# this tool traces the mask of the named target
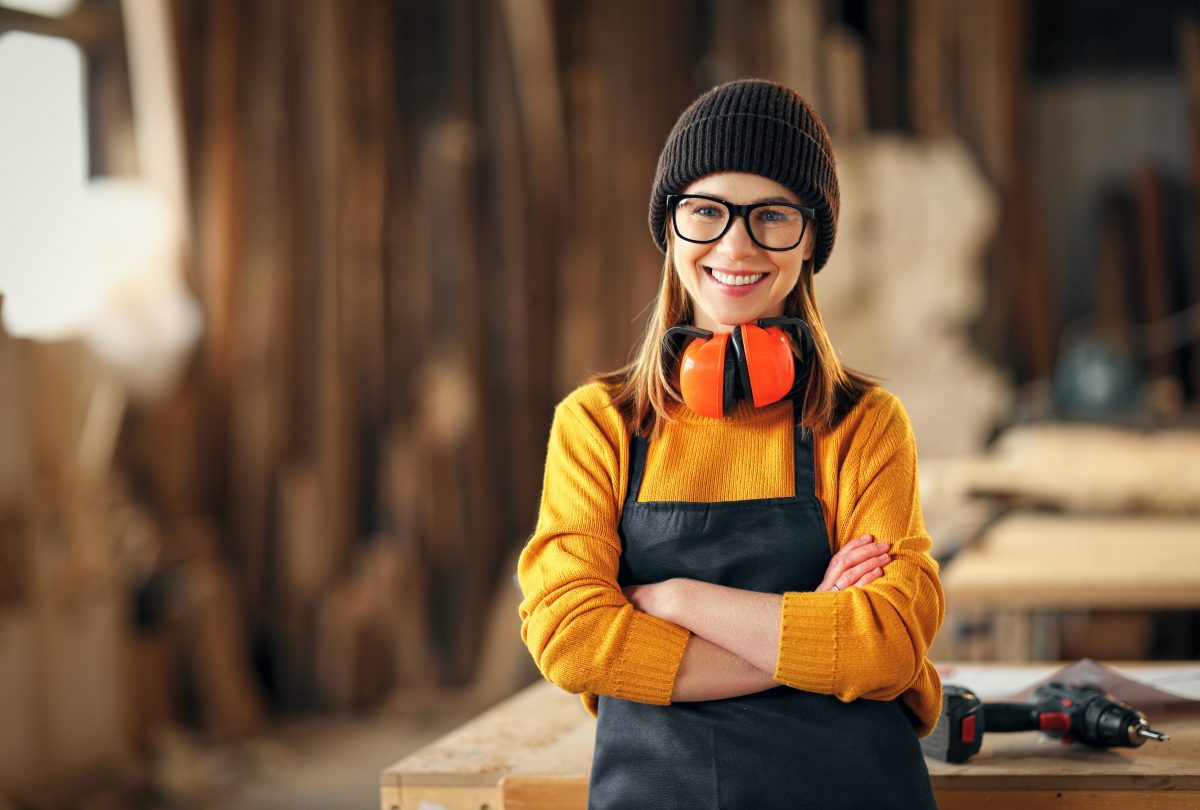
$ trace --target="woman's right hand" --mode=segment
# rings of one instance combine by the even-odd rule
[[[886,551],[891,547],[889,542],[872,542],[873,536],[868,534],[852,540],[844,545],[832,558],[828,566],[823,579],[816,591],[846,590],[855,586],[862,587],[883,575],[883,566],[890,562],[892,558]]]

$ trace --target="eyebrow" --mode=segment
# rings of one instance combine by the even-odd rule
[[[798,203],[781,196],[773,196],[755,200],[745,204],[751,205],[756,204],[774,204],[781,203],[791,205],[802,205],[802,203]],[[713,197],[721,199],[726,199],[719,195],[711,192],[703,191],[696,191],[690,193]],[[726,200],[728,203],[733,201]]]

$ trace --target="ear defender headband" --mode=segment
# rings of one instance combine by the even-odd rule
[[[732,411],[739,399],[750,399],[756,407],[763,407],[793,396],[801,390],[812,358],[813,342],[808,325],[796,317],[776,317],[736,326],[731,333],[716,333],[690,326],[676,326],[667,331],[663,339],[663,356],[666,366],[679,354],[674,342],[688,338],[694,339],[683,350],[680,368],[680,390],[686,405],[698,414],[720,419]],[[802,354],[803,367],[797,367],[788,330],[794,332]]]

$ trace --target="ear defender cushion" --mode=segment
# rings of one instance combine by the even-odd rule
[[[680,388],[685,404],[696,413],[713,418],[723,418],[734,392],[729,382],[736,373],[735,364],[728,362],[728,333],[713,334],[711,339],[693,339],[684,350],[680,370]]]
[[[788,395],[796,381],[795,360],[790,341],[784,330],[776,326],[760,327],[754,324],[744,324],[738,327],[741,331],[741,341],[744,349],[742,354],[750,395],[756,407],[762,407],[779,401]]]

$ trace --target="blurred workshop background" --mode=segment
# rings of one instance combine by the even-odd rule
[[[519,639],[514,560],[534,522],[552,406],[591,372],[622,364],[643,326],[662,263],[645,224],[655,160],[673,120],[698,92],[727,79],[754,75],[789,83],[814,102],[833,134],[844,200],[837,246],[816,287],[834,341],[849,365],[879,375],[907,406],[917,435],[925,513],[950,603],[934,660],[1196,659],[1200,653],[1200,8],[1194,0],[654,0],[387,2],[383,0],[0,0],[0,808],[377,807],[378,769],[539,677]]]

